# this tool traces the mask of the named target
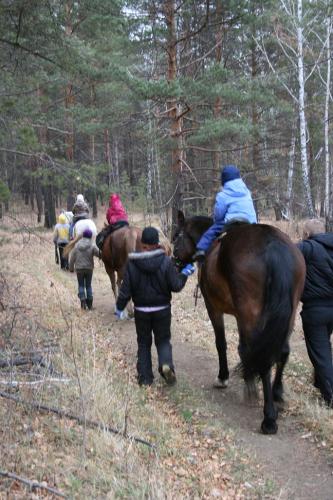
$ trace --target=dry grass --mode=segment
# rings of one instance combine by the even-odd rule
[[[207,498],[211,489],[217,489],[222,498],[241,498],[244,487],[241,480],[232,481],[232,461],[226,462],[221,473],[215,454],[211,459],[210,443],[205,445],[199,429],[189,436],[187,422],[167,396],[165,399],[159,388],[145,390],[138,387],[122,353],[111,348],[110,339],[117,333],[112,324],[108,330],[100,323],[96,314],[81,312],[78,307],[75,276],[59,270],[53,263],[53,246],[50,232],[13,232],[12,220],[6,219],[1,228],[2,273],[7,287],[0,298],[5,308],[0,314],[0,334],[2,355],[11,358],[17,353],[42,351],[44,358],[51,362],[56,374],[49,373],[45,368],[28,367],[28,371],[15,367],[1,374],[0,388],[8,390],[8,381],[20,381],[17,395],[26,400],[59,408],[114,427],[155,443],[157,447],[156,453],[146,447],[102,431],[90,430],[54,415],[46,415],[1,398],[0,413],[1,453],[0,468],[55,487],[74,498]],[[21,498],[29,497],[26,488],[18,482],[2,479],[0,483],[0,494]],[[233,443],[225,430],[216,434],[216,442],[225,437],[226,443],[220,448],[219,461]],[[96,280],[108,279],[97,263]],[[192,463],[189,459],[189,452],[194,447],[197,459]],[[34,222],[27,217],[23,222],[31,228]],[[63,381],[48,380],[51,378],[67,379]],[[34,380],[37,385],[27,385]],[[44,496],[41,489],[39,495]]]
[[[166,393],[158,386],[147,390],[138,388],[133,377],[133,367],[128,367],[124,355],[115,349],[113,339],[117,334],[118,325],[112,324],[106,329],[95,313],[82,313],[78,307],[75,276],[60,271],[54,264],[51,233],[35,229],[34,218],[29,214],[16,213],[16,217],[33,229],[31,235],[20,226],[8,218],[0,228],[0,249],[2,256],[2,275],[8,288],[1,286],[0,301],[0,348],[8,357],[17,352],[42,350],[46,359],[51,361],[58,375],[68,378],[70,382],[48,382],[49,374],[44,369],[38,374],[33,367],[26,373],[17,368],[0,376],[2,381],[19,380],[26,382],[37,378],[43,382],[35,386],[21,385],[18,394],[23,398],[55,406],[120,429],[157,443],[157,453],[152,453],[148,448],[101,431],[85,429],[72,422],[48,415],[43,415],[1,399],[0,411],[1,447],[0,468],[55,486],[73,498],[204,498],[276,498],[273,485],[267,480],[260,478],[260,469],[235,443],[233,434],[191,387],[179,385],[176,392]],[[286,384],[290,399],[289,410],[304,427],[304,439],[314,440],[321,446],[333,449],[333,426],[331,413],[318,404],[317,394],[311,385],[311,366],[306,354],[299,320],[297,320],[292,342],[293,350],[286,375]],[[199,300],[195,310],[193,296],[196,280],[192,277],[184,293],[175,295],[173,310],[176,332],[181,338],[215,354],[214,335],[203,301]],[[238,334],[234,318],[226,317],[231,368],[237,363]],[[28,498],[27,491],[21,484],[1,479],[0,491],[15,498]],[[108,281],[103,269],[97,264],[94,277],[95,286]],[[132,221],[141,226],[155,222],[135,216]],[[282,228],[296,239],[298,230],[290,226]],[[98,228],[102,227],[103,213],[97,221]],[[205,433],[209,427],[209,439]],[[249,481],[253,490],[248,490]],[[6,305],[2,312],[1,303]]]

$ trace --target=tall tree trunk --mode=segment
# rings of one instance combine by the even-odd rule
[[[148,125],[149,137],[147,147],[147,177],[146,188],[147,196],[146,194],[147,200],[147,209],[149,214],[153,213],[154,209],[153,204],[153,193],[152,186],[153,182],[154,166],[154,145],[153,132],[152,119],[151,115],[149,111],[149,106],[147,106],[148,120]]]
[[[252,138],[253,136],[252,159],[253,169],[254,171],[260,167],[259,137],[258,127],[259,125],[259,115],[257,106],[254,98],[252,97],[251,107],[252,117],[252,127],[253,131]],[[256,78],[258,74],[258,65],[256,45],[254,41],[251,44],[251,68],[252,86],[254,89],[256,82]],[[256,35],[255,28],[253,25],[253,36],[255,39]]]
[[[172,194],[172,222],[171,237],[177,225],[178,210],[181,208],[181,200],[182,196],[181,187],[182,161],[182,154],[181,113],[176,98],[173,97],[167,100],[168,114],[170,121],[170,136],[173,143],[171,153]],[[168,35],[167,47],[168,61],[167,82],[171,83],[177,78],[177,49],[176,26],[176,4],[175,0],[165,0],[164,5],[164,11]]]
[[[97,210],[97,201],[96,178],[96,173],[94,168],[92,176],[90,189],[89,189],[92,207],[92,215],[95,219],[98,215]],[[92,166],[95,167],[95,135],[91,133],[90,138],[90,157]],[[90,104],[93,108],[96,104],[96,96],[94,84],[91,85],[90,100]]]
[[[293,179],[294,175],[295,155],[296,137],[295,133],[295,129],[293,126],[292,132],[291,145],[289,153],[288,176],[287,180],[286,203],[286,217],[289,221],[291,214],[291,203],[292,199]]]
[[[332,218],[332,208],[333,204],[331,198],[331,172],[330,161],[329,138],[329,109],[330,95],[331,73],[331,50],[330,39],[332,28],[332,19],[330,15],[326,20],[326,39],[327,69],[326,84],[325,101],[324,124],[324,133],[325,155],[325,188],[324,209],[324,213],[326,218]]]
[[[110,188],[112,183],[114,183],[114,174],[112,164],[111,155],[110,138],[109,129],[105,127],[104,132],[104,151],[105,161],[108,167],[108,186],[110,190]]]
[[[120,180],[119,161],[119,144],[118,139],[116,136],[113,140],[113,146],[114,166],[114,183],[118,190],[119,190],[120,186]]]
[[[40,193],[38,193],[38,197],[43,193],[44,203],[44,226],[47,228],[51,228],[56,222],[55,205],[55,201],[53,189],[53,178],[54,174],[47,157],[47,156],[36,159],[37,168],[41,168],[46,171],[46,175],[43,175],[43,185],[40,180],[38,183],[38,189],[42,189]],[[48,129],[47,125],[42,125],[38,130],[39,141],[43,151],[45,151],[48,143]],[[46,105],[42,89],[38,86],[37,92],[39,99],[41,112],[44,113]],[[38,207],[38,215],[37,217],[39,223],[40,221],[40,213],[41,205],[40,200],[37,199]]]
[[[72,109],[75,103],[75,97],[72,83],[68,81],[64,89],[65,96],[64,105],[65,103],[64,122],[64,129],[66,130],[65,139],[65,157],[69,168],[73,168],[75,143],[74,138],[74,125]],[[72,13],[73,4],[72,0],[67,0],[65,6],[65,33],[66,37],[71,37],[73,32]],[[75,196],[74,194],[75,190],[73,174],[69,176],[69,181],[67,184],[67,210],[71,212],[75,201]]]
[[[305,112],[305,93],[304,72],[303,49],[303,21],[302,0],[297,0],[297,15],[298,19],[297,32],[297,41],[298,51],[297,55],[298,71],[298,101],[299,123],[300,142],[301,152],[301,168],[307,211],[310,217],[314,217],[315,215],[309,180],[309,174],[307,152],[307,145],[306,134],[307,128]]]
[[[52,184],[51,182],[47,182],[43,189],[44,199],[44,213],[45,217],[44,226],[47,228],[52,228],[56,223],[55,202]]]
[[[219,24],[215,36],[216,47],[215,56],[215,61],[217,65],[220,65],[222,60],[222,44],[224,32],[223,23],[223,0],[216,0],[216,19]],[[213,161],[213,165],[214,171],[217,181],[217,188],[221,187],[220,186],[220,178],[221,162],[220,141],[216,141],[214,146]],[[218,120],[221,115],[222,104],[222,100],[219,95],[215,100],[213,112],[215,120]],[[211,189],[210,182],[210,175],[207,179],[207,184],[208,190]]]
[[[42,219],[43,207],[43,200],[41,184],[39,179],[36,179],[36,195],[37,215],[37,222],[40,223]]]

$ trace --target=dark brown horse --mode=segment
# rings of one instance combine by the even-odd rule
[[[289,355],[289,335],[293,326],[297,306],[303,289],[305,276],[305,265],[303,257],[297,248],[285,234],[272,226],[261,224],[245,224],[233,224],[220,241],[214,242],[201,269],[200,285],[210,319],[214,329],[219,360],[219,371],[216,386],[223,387],[227,386],[229,376],[223,313],[230,314],[236,317],[239,333],[239,351],[243,376],[250,393],[255,393],[255,378],[260,377],[263,386],[264,400],[264,418],[261,425],[262,433],[273,434],[277,432],[277,410],[274,402],[283,402],[282,374]],[[205,217],[194,217],[185,219],[183,213],[178,213],[178,229],[175,234],[174,243],[174,255],[177,261],[183,264],[191,262],[198,240],[212,223],[212,219]],[[276,372],[273,385],[271,381],[271,368],[276,363]]]

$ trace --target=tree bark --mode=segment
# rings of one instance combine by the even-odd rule
[[[331,50],[330,39],[332,28],[332,19],[330,15],[326,20],[326,41],[327,69],[325,99],[324,124],[325,164],[325,188],[324,209],[324,213],[326,218],[332,218],[332,206],[333,206],[331,198],[331,170],[330,161],[329,138],[329,109],[330,95],[331,73]]]
[[[181,119],[181,113],[176,98],[173,97],[167,100],[168,114],[170,121],[170,136],[173,143],[171,151],[171,164],[172,186],[172,219],[171,238],[177,226],[177,221],[178,211],[181,207],[182,192],[181,191],[182,157],[183,152],[182,148]],[[172,83],[177,78],[177,49],[176,26],[176,4],[175,0],[165,0],[163,8],[167,27],[168,37],[167,46],[168,62],[167,79],[168,83]]]
[[[314,217],[315,215],[309,179],[309,174],[307,152],[307,145],[306,132],[307,128],[305,110],[305,93],[304,72],[303,49],[303,19],[302,0],[297,0],[297,17],[298,21],[297,30],[297,45],[298,51],[297,55],[298,77],[298,101],[299,123],[300,142],[301,152],[301,169],[307,210],[309,217]]]
[[[215,56],[215,61],[217,65],[220,65],[222,60],[222,42],[224,33],[223,26],[223,0],[216,0],[216,18],[218,26],[215,36],[216,47]],[[214,168],[215,174],[217,181],[217,190],[220,186],[220,179],[221,161],[220,142],[216,141],[214,146],[213,161]],[[214,116],[216,120],[220,118],[221,114],[222,104],[222,100],[219,95],[215,100],[213,112]],[[208,189],[212,188],[208,185]],[[208,171],[206,175],[209,175]]]
[[[291,214],[291,203],[292,199],[293,181],[294,173],[295,155],[295,151],[296,141],[295,130],[293,126],[290,151],[289,152],[288,177],[287,180],[286,205],[286,217],[289,221]]]

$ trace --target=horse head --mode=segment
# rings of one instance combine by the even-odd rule
[[[178,212],[177,227],[173,239],[174,249],[173,253],[176,265],[182,265],[193,262],[192,257],[196,250],[196,245],[204,232],[212,225],[213,221],[211,218],[202,216],[196,216],[189,218],[185,218],[183,212],[179,210]]]

